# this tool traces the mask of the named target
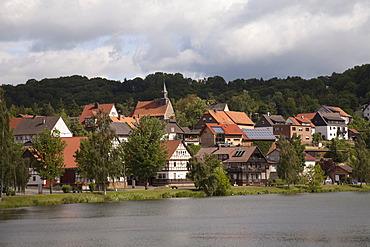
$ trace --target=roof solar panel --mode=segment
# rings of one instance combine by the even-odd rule
[[[244,133],[247,137],[248,139],[259,140],[275,140],[276,138],[268,129],[264,129],[260,128],[262,129],[242,129]]]
[[[223,129],[221,127],[213,126],[212,125],[212,130],[213,128],[214,132],[219,133],[224,133]]]

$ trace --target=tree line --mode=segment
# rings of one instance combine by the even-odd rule
[[[181,73],[170,74],[159,72],[149,75],[144,78],[125,79],[121,81],[117,81],[100,78],[89,78],[77,75],[57,78],[49,78],[40,80],[30,79],[26,83],[14,86],[10,85],[2,85],[5,91],[5,97],[12,113],[12,107],[25,111],[32,111],[38,114],[47,115],[59,111],[62,107],[69,116],[77,116],[81,110],[81,106],[95,102],[104,103],[115,103],[122,113],[127,115],[133,107],[137,101],[152,100],[154,96],[160,97],[164,81],[172,101],[176,102],[187,97],[187,95],[195,95],[207,103],[218,102],[228,102],[232,110],[246,112],[254,118],[253,114],[264,114],[268,112],[280,114],[286,117],[305,112],[313,112],[319,105],[332,105],[340,107],[351,114],[358,110],[360,104],[363,104],[370,100],[370,65],[366,64],[349,69],[342,73],[334,73],[329,76],[322,76],[310,79],[305,79],[297,76],[284,78],[272,78],[267,80],[254,78],[246,79],[241,78],[226,82],[220,75],[196,80],[184,77]]]

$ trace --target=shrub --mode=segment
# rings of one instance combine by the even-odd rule
[[[69,185],[63,185],[62,187],[62,191],[65,193],[70,193],[72,189],[73,188]]]
[[[168,192],[164,192],[166,193],[162,193],[161,197],[164,198],[172,198],[172,195]]]
[[[95,191],[96,187],[96,184],[95,183],[90,183],[89,186],[90,193],[91,192]]]
[[[13,190],[8,189],[6,192],[6,195],[9,196],[14,196],[15,195],[15,191]]]

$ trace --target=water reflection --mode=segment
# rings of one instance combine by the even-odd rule
[[[370,241],[370,193],[341,192],[337,193],[289,195],[260,195],[206,198],[172,199],[141,201],[131,201],[108,203],[64,205],[35,207],[0,211],[0,246],[159,246],[238,246],[347,246],[351,245],[366,246]]]

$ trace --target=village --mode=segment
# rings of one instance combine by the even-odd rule
[[[165,123],[166,139],[165,146],[168,151],[166,164],[150,181],[150,186],[165,186],[174,188],[195,186],[193,182],[187,175],[188,171],[187,165],[191,157],[201,157],[205,154],[215,155],[225,166],[231,185],[236,186],[266,186],[281,181],[277,173],[279,162],[280,149],[275,144],[281,138],[289,139],[295,136],[300,137],[301,144],[305,146],[305,164],[301,176],[307,173],[309,168],[322,159],[329,150],[321,143],[337,139],[353,141],[360,135],[357,130],[348,128],[348,124],[353,120],[351,116],[338,107],[330,106],[322,106],[312,113],[303,113],[285,119],[280,115],[263,114],[255,124],[244,112],[231,111],[226,103],[210,104],[208,109],[201,117],[193,130],[180,126],[176,121],[175,114],[164,83],[160,100],[139,102],[129,116],[120,115],[114,104],[98,104],[86,105],[80,116],[70,119],[74,121],[78,121],[88,130],[94,123],[94,118],[98,111],[102,110],[108,114],[111,121],[110,127],[116,132],[116,138],[112,141],[117,144],[126,141],[143,116],[148,116],[156,118]],[[10,126],[13,130],[16,142],[21,143],[27,148],[23,156],[33,158],[33,153],[29,151],[32,146],[32,139],[40,132],[45,129],[59,131],[61,139],[67,144],[63,154],[65,166],[65,172],[54,184],[58,189],[62,185],[82,185],[86,189],[90,181],[80,176],[77,170],[78,166],[74,156],[80,145],[80,140],[87,137],[74,136],[67,126],[62,117],[56,116],[46,116],[19,115],[10,121]],[[353,177],[351,165],[344,163],[337,163],[328,170],[324,170],[326,177],[323,183],[336,184],[356,182]],[[40,193],[43,187],[49,187],[51,182],[41,178],[30,162],[28,187],[38,187]],[[110,182],[109,189],[121,189],[133,184],[132,177],[128,176]],[[190,150],[190,145],[199,145],[199,151],[194,155]],[[369,113],[365,110],[365,116]]]

